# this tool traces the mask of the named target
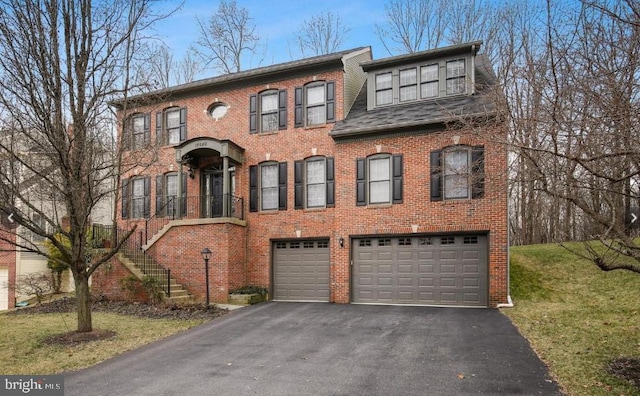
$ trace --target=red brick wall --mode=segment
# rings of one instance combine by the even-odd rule
[[[133,293],[122,286],[122,279],[132,275],[128,268],[115,258],[108,262],[103,264],[92,274],[91,281],[91,291],[93,296],[104,296],[110,299],[115,300],[139,301],[144,302],[150,301],[147,294],[142,288]]]
[[[15,294],[16,272],[16,257],[15,246],[8,242],[0,239],[0,268],[7,268],[9,277],[8,282],[8,304],[9,310],[15,306]],[[15,235],[1,228],[0,229],[0,233],[2,233],[2,238],[15,241]]]
[[[331,301],[346,303],[350,300],[349,238],[355,235],[374,234],[406,234],[412,232],[412,225],[418,225],[418,233],[439,233],[461,231],[481,231],[489,234],[489,269],[490,305],[507,301],[507,284],[506,151],[500,143],[505,132],[446,131],[335,142],[328,134],[334,124],[311,128],[294,128],[294,88],[316,79],[336,81],[336,119],[342,119],[342,71],[295,78],[287,81],[275,81],[267,85],[241,86],[234,90],[212,92],[170,102],[167,106],[186,106],[188,110],[187,123],[188,139],[201,136],[230,140],[244,148],[244,163],[236,167],[236,195],[243,196],[247,226],[243,231],[246,242],[246,255],[237,252],[241,245],[231,242],[231,237],[218,227],[215,231],[225,236],[220,239],[209,226],[176,227],[151,249],[158,261],[172,268],[177,277],[196,295],[203,294],[204,269],[199,252],[207,244],[216,253],[211,279],[215,284],[215,298],[222,302],[227,290],[241,284],[269,286],[271,282],[272,264],[271,245],[273,239],[296,238],[296,230],[304,237],[329,237],[331,245]],[[481,199],[440,202],[429,202],[429,151],[453,145],[453,135],[460,136],[460,144],[485,145],[485,196]],[[402,204],[362,207],[355,206],[355,159],[377,153],[378,145],[381,153],[402,154],[404,165],[404,200]],[[293,161],[302,160],[313,155],[335,157],[336,208],[294,210]],[[288,163],[288,211],[248,213],[248,167],[267,160]],[[249,134],[249,95],[268,89],[288,89],[288,129],[267,134]],[[137,173],[152,175],[151,213],[155,211],[155,174],[178,170],[173,147],[162,147],[157,164],[146,170],[140,168],[124,176],[129,177]],[[217,121],[208,116],[206,109],[218,100],[230,106],[227,114]],[[195,179],[188,179],[188,195],[199,195],[200,175],[196,170]],[[152,137],[155,130],[155,113],[164,106],[137,109],[152,112],[151,123]],[[224,249],[233,249],[227,256],[238,257],[236,261],[222,262]],[[345,248],[338,248],[338,237],[346,238]]]

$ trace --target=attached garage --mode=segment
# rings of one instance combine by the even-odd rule
[[[488,302],[488,272],[487,235],[468,235],[419,236],[401,237],[374,237],[353,239],[352,301],[356,303],[395,304],[447,306],[475,306],[486,307]]]
[[[0,268],[0,311],[8,309],[9,295],[9,274],[8,269]]]
[[[329,240],[323,240],[289,241],[273,242],[273,299],[283,301],[313,301],[328,302],[330,298],[330,279]]]

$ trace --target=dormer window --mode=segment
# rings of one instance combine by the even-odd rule
[[[448,61],[446,64],[446,87],[447,95],[460,94],[464,94],[466,91],[466,84],[465,61],[463,58],[458,60]]]
[[[430,98],[437,97],[439,93],[438,64],[433,64],[429,65],[421,66],[421,98]]]
[[[400,102],[412,101],[417,99],[417,71],[415,67],[414,68],[404,69],[399,71],[400,84],[399,88],[400,96]]]
[[[385,105],[393,103],[393,96],[392,75],[391,71],[386,73],[377,74],[375,80],[376,105]]]

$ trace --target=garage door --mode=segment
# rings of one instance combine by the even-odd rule
[[[407,237],[379,237],[355,239],[353,249],[353,301],[357,303],[373,303],[462,306],[487,306],[487,235],[446,235],[441,236]]]
[[[330,279],[329,250],[329,240],[317,240],[315,241],[297,241],[275,242],[273,246],[274,280],[273,300],[292,301],[329,301],[330,295],[329,291]]]
[[[8,269],[0,269],[0,310],[7,310],[8,308],[9,295],[8,290]]]

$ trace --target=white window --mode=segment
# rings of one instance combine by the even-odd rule
[[[180,112],[179,108],[174,110],[166,111],[166,127],[168,138],[168,144],[176,144],[180,142]]]
[[[437,63],[432,65],[422,66],[421,69],[421,98],[426,98],[437,97],[439,94],[439,84],[438,67]]]
[[[400,102],[408,101],[412,101],[417,99],[417,72],[416,68],[411,68],[409,69],[400,70],[399,74],[400,82]]]
[[[133,148],[139,148],[144,146],[145,142],[145,117],[142,115],[138,116],[135,116],[132,121],[133,133]]]
[[[446,64],[446,85],[447,95],[458,94],[462,94],[466,92],[465,59],[458,59],[460,60],[448,61]]]
[[[38,213],[32,213],[31,220],[34,226],[43,230],[43,231],[47,231],[47,224],[44,218]],[[39,235],[34,232],[31,232],[31,241],[34,243],[38,243],[43,242],[45,238],[43,236]]]
[[[453,149],[444,151],[444,199],[451,199],[470,198],[470,172],[471,154],[469,149]]]
[[[132,186],[132,218],[144,218],[145,199],[144,178],[133,179]]]
[[[261,132],[265,132],[274,131],[278,130],[278,91],[263,93],[260,97]]]
[[[318,125],[326,123],[325,96],[325,85],[323,84],[319,85],[310,86],[306,88],[306,115],[307,125]]]
[[[320,158],[306,161],[306,193],[307,207],[324,207],[326,204],[326,164],[324,158]]]
[[[390,177],[391,175],[390,166],[391,168],[390,157],[384,157],[380,158],[373,158],[369,159],[369,203],[373,204],[384,203],[391,203],[391,182]]]
[[[170,217],[177,217],[178,199],[178,174],[166,174],[166,185],[165,200],[167,209],[165,214]]]
[[[261,193],[261,210],[267,210],[278,209],[278,203],[279,199],[278,192],[278,164],[261,165],[261,177],[260,181]]]
[[[393,103],[392,75],[389,71],[388,73],[378,74],[375,79],[376,93],[376,105],[384,105]]]

